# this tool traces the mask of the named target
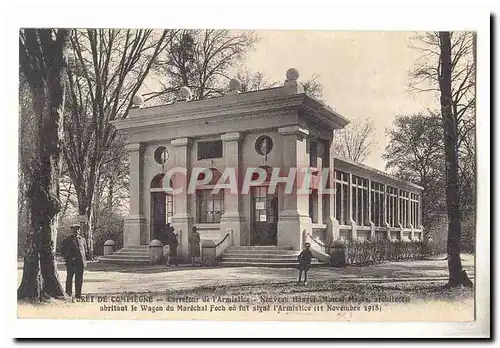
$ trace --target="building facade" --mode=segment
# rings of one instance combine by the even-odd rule
[[[179,99],[174,104],[143,108],[138,97],[128,119],[114,121],[116,128],[127,135],[127,147],[130,157],[130,215],[125,219],[124,247],[147,245],[157,234],[163,224],[171,223],[179,236],[181,254],[187,257],[189,232],[196,225],[202,239],[218,241],[230,232],[232,245],[272,245],[300,250],[303,243],[304,235],[309,234],[327,243],[337,239],[369,239],[384,238],[408,240],[422,238],[421,217],[421,187],[408,183],[366,166],[336,157],[331,148],[334,130],[343,128],[349,121],[329,107],[306,94],[298,80],[298,71],[289,69],[285,83],[280,87],[244,93],[239,93],[240,83],[236,80],[231,80],[230,89],[223,97],[197,101],[189,101],[189,90],[184,88]]]

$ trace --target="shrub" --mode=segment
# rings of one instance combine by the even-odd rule
[[[340,244],[344,251],[345,263],[350,264],[361,264],[374,263],[383,261],[406,260],[423,258],[431,253],[429,246],[424,241],[391,241],[387,239],[372,241],[336,241],[330,248],[330,254],[332,258],[338,259],[340,254],[338,252]],[[340,263],[336,260],[331,263]],[[333,251],[335,249],[335,255]]]
[[[123,240],[123,234],[124,220],[122,216],[114,213],[102,212],[97,222],[94,227],[94,253],[97,255],[102,255],[104,248],[104,243],[108,240],[113,240],[115,243],[115,251],[122,248]]]

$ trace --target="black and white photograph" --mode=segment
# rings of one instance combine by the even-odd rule
[[[173,26],[167,20],[162,28],[155,22],[150,27],[68,26],[21,26],[17,28],[18,66],[11,66],[18,79],[17,117],[10,115],[17,127],[17,200],[16,233],[7,231],[17,243],[17,319],[125,321],[134,320],[217,322],[371,322],[470,323],[489,320],[489,310],[478,299],[489,306],[489,268],[481,269],[489,260],[489,220],[482,218],[482,233],[478,234],[479,213],[489,209],[489,176],[482,180],[477,144],[483,136],[477,125],[490,117],[478,98],[478,78],[479,45],[489,45],[489,37],[469,24],[395,30],[253,28]],[[489,336],[489,326],[483,327],[480,337]],[[488,196],[477,195],[483,184]]]

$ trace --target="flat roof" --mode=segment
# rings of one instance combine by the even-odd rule
[[[366,165],[343,157],[334,155],[334,161],[339,161],[344,162],[347,166],[351,166],[359,168],[365,171],[373,173],[381,177],[392,180],[392,181],[421,190],[423,190],[423,187],[418,185],[411,182],[405,181],[395,176]]]
[[[329,106],[313,97],[295,85],[284,85],[282,86],[247,92],[229,92],[222,96],[200,100],[184,101],[178,101],[168,104],[145,107],[134,107],[130,109],[128,118],[110,122],[120,130],[169,123],[184,119],[200,119],[213,117],[219,115],[229,114],[236,115],[251,112],[264,112],[268,110],[293,107],[301,108],[320,120],[330,125],[333,129],[342,128],[347,125],[350,121]]]

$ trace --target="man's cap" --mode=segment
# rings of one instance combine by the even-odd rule
[[[308,246],[312,245],[310,244],[312,243],[307,242],[303,245]]]
[[[73,224],[69,227],[72,229],[76,228],[80,228],[82,227],[78,224],[77,223]]]

